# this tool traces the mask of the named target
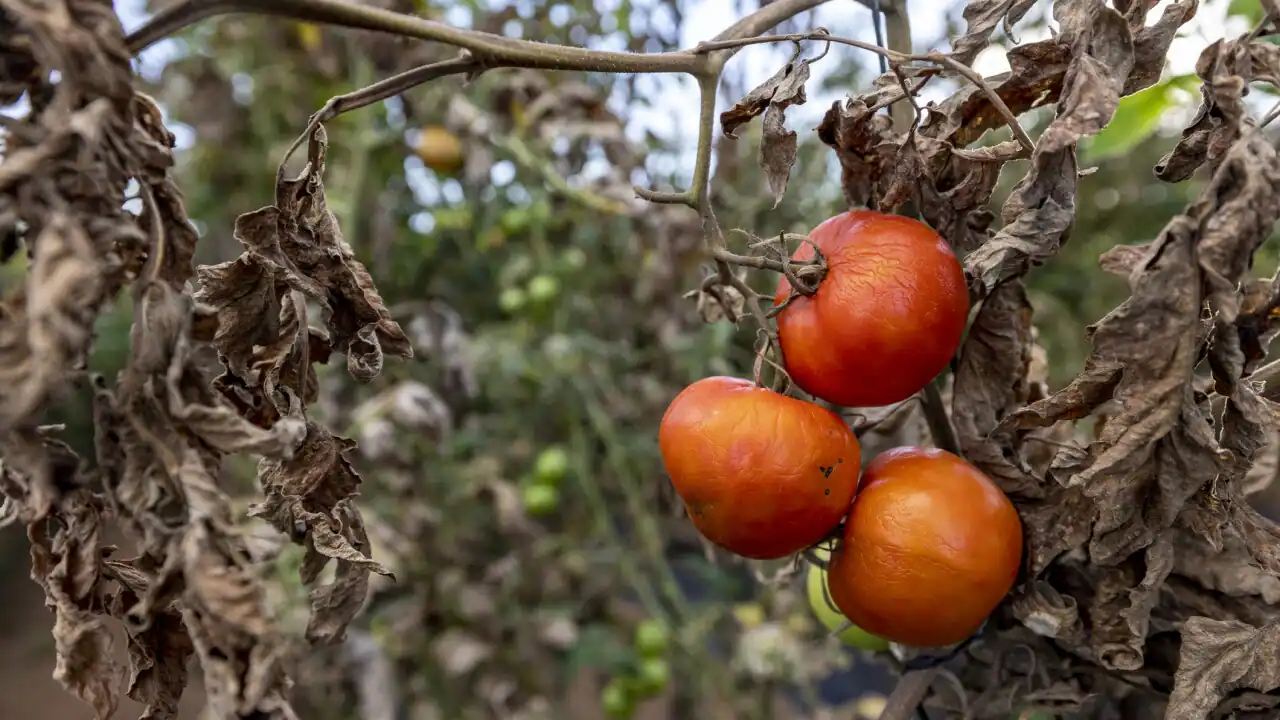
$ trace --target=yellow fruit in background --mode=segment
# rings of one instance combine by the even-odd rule
[[[830,631],[834,632],[848,623],[847,618],[837,610],[829,599],[829,592],[826,587],[827,579],[826,570],[810,563],[806,580],[807,595],[811,609],[822,625]],[[889,641],[869,633],[856,626],[850,626],[836,637],[849,646],[873,652],[879,652],[889,649]],[[830,552],[824,549],[815,549],[814,554],[824,561],[829,560]]]
[[[425,166],[437,173],[448,174],[457,173],[462,167],[464,162],[462,141],[446,128],[439,125],[431,125],[419,129],[414,153],[421,159]]]

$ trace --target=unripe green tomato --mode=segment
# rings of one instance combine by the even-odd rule
[[[527,300],[526,294],[522,289],[511,287],[503,290],[499,295],[498,302],[501,309],[508,314],[514,314],[524,307]]]
[[[634,644],[639,654],[647,658],[661,656],[667,651],[670,639],[670,632],[662,621],[652,618],[647,618],[638,624],[635,631]]]
[[[557,446],[544,449],[535,460],[534,475],[539,483],[544,484],[557,485],[563,478],[569,469],[569,456],[563,448]]]
[[[670,666],[665,659],[653,657],[643,659],[638,669],[637,680],[639,688],[646,694],[655,695],[666,689],[670,678]]]
[[[522,501],[527,513],[532,516],[539,516],[548,514],[555,511],[559,502],[559,490],[554,486],[539,484],[531,484],[522,488]]]
[[[621,719],[629,718],[634,714],[637,704],[635,695],[632,687],[620,678],[612,678],[602,690],[601,702],[606,716],[610,718]]]
[[[530,299],[537,303],[545,303],[554,299],[560,293],[560,283],[555,277],[550,275],[541,274],[533,277],[528,283],[527,290]]]
[[[808,600],[812,611],[817,618],[829,631],[834,632],[847,623],[847,618],[828,602],[824,594],[827,577],[826,570],[811,564],[808,570],[806,582]],[[882,652],[889,648],[889,641],[869,633],[854,625],[840,633],[837,637],[847,645],[873,652]],[[829,559],[829,552],[824,550],[815,550],[815,554],[825,561]]]
[[[588,259],[585,252],[581,249],[576,247],[572,247],[563,251],[561,258],[564,267],[569,270],[580,270],[585,267]]]

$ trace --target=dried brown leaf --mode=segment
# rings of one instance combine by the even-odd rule
[[[110,720],[117,709],[120,670],[112,655],[114,642],[105,622],[96,613],[102,575],[99,541],[102,509],[101,502],[84,489],[62,497],[59,509],[67,521],[55,529],[42,518],[28,525],[28,538],[31,544],[32,577],[44,590],[47,604],[54,613],[53,635],[56,655],[54,678],[93,708],[97,720]]]
[[[1228,694],[1241,689],[1251,689],[1266,693],[1280,687],[1280,621],[1256,628],[1239,621],[1219,620],[1204,617],[1191,617],[1182,627],[1182,660],[1178,668],[1166,713],[1167,717],[1191,720],[1204,720]]]
[[[862,99],[848,99],[835,102],[825,115],[817,130],[820,141],[835,149],[842,168],[842,186],[847,203],[852,207],[870,207],[878,196],[876,188],[882,174],[892,159],[898,146],[893,140],[892,121],[887,115],[877,113]]]
[[[736,138],[737,129],[754,118],[766,113],[769,108],[776,107],[780,112],[793,105],[800,105],[806,102],[805,83],[809,80],[810,64],[808,60],[800,58],[798,51],[793,58],[770,78],[752,90],[732,107],[720,114],[720,122],[723,133],[728,137]]]
[[[1188,178],[1198,168],[1207,162],[1212,172],[1223,156],[1235,143],[1243,129],[1242,123],[1247,111],[1243,99],[1243,92],[1248,83],[1258,80],[1267,82],[1274,86],[1280,83],[1280,47],[1261,41],[1253,41],[1247,37],[1234,41],[1218,40],[1207,46],[1197,60],[1196,73],[1201,79],[1202,103],[1195,119],[1182,133],[1182,140],[1155,166],[1156,177],[1169,182],[1179,182]]]
[[[721,113],[720,122],[724,135],[735,139],[737,129],[757,116],[764,115],[759,161],[774,198],[774,208],[780,203],[788,184],[791,169],[795,161],[797,148],[797,134],[785,127],[785,110],[791,106],[803,104],[807,101],[805,87],[810,75],[810,61],[800,58],[798,50],[791,60],[769,79],[755,88],[731,108]]]
[[[962,348],[955,372],[952,417],[963,456],[1000,484],[1006,493],[1024,494],[1035,490],[1039,484],[1018,457],[1016,440],[1013,436],[993,434],[1005,417],[1023,407],[1029,398],[1028,370],[1032,343],[1032,309],[1022,282],[1016,279],[998,286],[983,302]]]
[[[385,306],[364,266],[354,257],[325,201],[322,180],[327,138],[321,125],[309,139],[309,163],[296,179],[279,181],[276,204],[238,217],[235,236],[247,250],[239,260],[201,271],[198,299],[213,305],[220,314],[219,332],[225,345],[238,337],[240,343],[258,334],[246,325],[255,324],[276,307],[265,295],[276,291],[277,299],[286,287],[300,292],[321,306],[332,350],[348,354],[348,370],[356,380],[368,381],[380,373],[385,352],[408,359],[413,353],[408,339]],[[219,283],[241,278],[248,280],[249,290],[241,295]],[[249,365],[244,355],[253,351],[239,347],[237,365]],[[223,316],[228,326],[224,332],[220,323]],[[254,273],[269,275],[270,280],[257,277]]]
[[[1002,25],[1007,29],[1021,20],[1034,4],[1034,0],[971,0],[964,6],[963,15],[966,25],[965,33],[952,41],[952,56],[961,63],[970,64],[982,50],[989,45],[990,37],[997,26]]]
[[[774,208],[780,204],[787,187],[791,170],[796,158],[798,144],[796,132],[785,127],[785,107],[779,104],[771,104],[764,114],[760,155],[760,164],[764,171],[770,190],[774,197]]]

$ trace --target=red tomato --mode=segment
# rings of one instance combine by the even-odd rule
[[[947,242],[926,225],[913,219],[870,211],[851,211],[829,218],[808,235],[827,258],[828,272],[814,296],[797,296],[776,318],[786,366],[796,384],[808,393],[838,405],[854,407],[882,406],[902,401],[920,390],[947,366],[961,342],[970,306],[964,271]],[[790,282],[783,276],[774,297],[777,306],[790,296]],[[795,261],[814,259],[813,247],[805,243],[792,255]]]
[[[659,444],[665,467],[696,528],[710,541],[740,556],[756,559],[780,559],[808,547],[828,536],[847,513],[857,487],[861,459],[859,442],[840,416],[818,405],[779,394],[743,379],[711,376],[689,385],[671,402],[660,425]]]
[[[828,586],[833,603],[852,623],[875,635],[900,643],[918,646],[942,646],[960,642],[974,633],[1010,590],[1018,574],[1023,548],[1022,524],[1010,500],[982,472],[964,460],[943,450],[903,447],[884,452],[869,462],[839,545],[828,567]]]

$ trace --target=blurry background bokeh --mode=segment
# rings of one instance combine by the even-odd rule
[[[378,558],[396,571],[398,583],[379,583],[344,647],[310,657],[299,671],[299,709],[307,720],[374,720],[379,699],[410,720],[505,716],[547,708],[567,720],[599,718],[609,679],[645,668],[655,691],[636,717],[824,717],[873,717],[892,677],[879,663],[837,645],[809,615],[802,584],[763,585],[746,567],[710,563],[670,496],[654,437],[663,408],[680,387],[707,374],[749,374],[753,331],[703,322],[686,292],[700,279],[699,225],[688,209],[635,205],[630,186],[683,187],[691,170],[697,101],[688,79],[499,71],[462,88],[454,78],[344,116],[329,125],[328,193],[345,235],[415,344],[416,360],[391,363],[373,384],[357,387],[340,367],[329,367],[317,413],[336,430],[360,440],[363,506]],[[138,66],[180,140],[180,185],[202,237],[198,262],[222,262],[240,254],[232,229],[236,215],[270,204],[276,164],[313,112],[332,96],[451,53],[450,49],[279,20],[232,16],[213,20],[147,51]],[[1061,254],[1028,277],[1055,387],[1079,370],[1087,351],[1083,330],[1125,296],[1124,280],[1097,271],[1097,255],[1115,244],[1147,242],[1198,188],[1199,179],[1173,186],[1157,182],[1150,171],[1198,105],[1193,61],[1208,40],[1249,27],[1260,4],[1209,0],[1183,32],[1161,84],[1126,100],[1110,129],[1082,148],[1083,163],[1098,169],[1083,179],[1075,230]],[[513,36],[603,48],[657,51],[690,46],[756,6],[756,0],[365,0],[370,3]],[[807,104],[788,116],[802,144],[787,196],[776,210],[756,164],[758,129],[718,142],[714,201],[723,224],[763,235],[806,230],[843,207],[834,158],[811,131],[831,103],[875,77],[875,58],[838,46],[816,69]],[[11,529],[0,536],[0,720],[92,717],[52,680],[51,619],[28,575],[25,538]],[[943,48],[960,23],[960,4],[943,0],[911,0],[916,49]],[[788,48],[752,47],[731,63],[720,100],[723,108],[777,69]],[[839,0],[789,23],[788,30],[825,26],[834,33],[874,41],[868,10],[852,0]],[[112,376],[126,357],[130,307],[125,303],[101,319],[92,369]],[[286,627],[301,631],[306,592],[296,585],[296,558],[287,552],[267,572]],[[636,625],[649,618],[672,628],[670,648],[646,666],[633,641]],[[49,419],[67,424],[69,441],[84,449],[91,443],[87,394]],[[1019,41],[1048,37],[1047,1],[1014,29]],[[225,486],[249,498],[254,467],[248,460],[226,466]],[[139,0],[116,1],[127,28],[136,27],[154,8]],[[976,63],[988,75],[1005,70],[1002,36]],[[1017,162],[1006,169],[1000,199],[1026,168]],[[199,717],[198,681],[184,699],[191,719]],[[1274,242],[1258,262],[1263,275],[1275,271]],[[10,284],[21,267],[0,267],[0,288]]]

